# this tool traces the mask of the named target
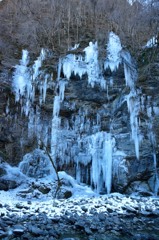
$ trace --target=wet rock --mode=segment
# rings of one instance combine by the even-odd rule
[[[62,187],[62,189],[61,187],[57,194],[57,198],[60,199],[67,199],[71,197],[72,196],[72,192]]]
[[[85,206],[81,206],[81,209],[85,212],[89,211],[87,210],[89,209]]]
[[[7,191],[8,189],[8,188],[4,183],[0,183],[0,190],[2,190]]]
[[[98,217],[100,221],[105,221],[106,219],[106,215],[104,213],[100,213],[99,212]]]
[[[37,149],[30,153],[26,154],[23,159],[19,166],[20,170],[26,175],[30,177],[36,178],[40,178],[45,177],[51,173],[52,171],[53,173],[53,168],[50,162],[49,157],[44,153],[45,152],[39,149]]]
[[[0,177],[4,176],[6,174],[6,170],[2,167],[0,167]]]
[[[10,189],[14,189],[19,185],[16,181],[12,180],[7,180],[3,178],[1,179],[0,180],[0,190],[8,191]]]
[[[87,225],[85,228],[84,226],[84,230],[86,234],[91,235],[92,235],[93,232],[91,230]]]
[[[15,208],[21,209],[25,206],[21,203],[17,203],[15,206],[17,207]]]
[[[39,186],[38,190],[43,194],[48,194],[50,191],[52,189],[48,186],[41,186],[43,185]]]
[[[34,236],[40,236],[45,234],[43,230],[42,230],[38,227],[34,226],[30,226],[29,229],[30,233]]]
[[[4,230],[0,230],[0,239],[5,239],[3,238],[7,237],[8,233],[7,235],[7,232],[2,231]]]
[[[14,227],[13,232],[14,235],[19,236],[23,235],[25,230],[22,226],[18,226],[20,227]]]

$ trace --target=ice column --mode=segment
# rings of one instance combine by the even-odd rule
[[[129,113],[130,113],[130,119],[131,131],[131,135],[135,145],[135,150],[136,156],[139,160],[139,149],[140,141],[142,138],[141,133],[140,135],[139,124],[139,119],[138,117],[140,109],[140,104],[139,97],[136,90],[134,89],[135,90],[131,90],[129,94],[126,97],[127,104]]]
[[[29,54],[27,50],[23,50],[22,53],[22,59],[20,60],[20,64],[15,67],[15,71],[13,77],[13,89],[15,93],[15,101],[20,103],[21,111],[21,113],[28,117],[28,137],[31,138],[34,136],[36,136],[38,140],[42,137],[41,135],[43,135],[43,141],[44,141],[46,145],[48,133],[48,127],[45,123],[41,121],[41,112],[40,108],[37,103],[36,108],[34,102],[35,98],[35,93],[36,89],[39,89],[39,104],[41,107],[41,104],[45,102],[46,94],[47,90],[48,82],[50,75],[45,73],[44,71],[41,71],[41,67],[44,60],[46,56],[46,51],[42,48],[40,55],[34,63],[33,66],[29,66]]]
[[[85,53],[85,57],[84,57],[81,55],[68,54],[62,61],[62,67],[64,75],[67,79],[70,79],[72,73],[79,76],[80,78],[85,74],[87,74],[88,78],[88,83],[92,86],[90,87],[94,87],[95,83],[99,84],[104,90],[106,87],[106,82],[103,77],[100,71],[98,59],[98,46],[97,42],[95,43],[90,42],[88,47],[87,47],[83,50]]]
[[[109,68],[112,72],[117,70],[119,66],[119,64],[123,63],[124,65],[124,70],[126,86],[128,86],[130,90],[130,92],[126,97],[127,104],[130,115],[130,122],[132,137],[133,140],[135,145],[135,150],[136,156],[139,160],[139,147],[140,141],[142,137],[140,134],[139,127],[139,120],[140,102],[139,91],[136,89],[135,84],[137,80],[138,76],[137,72],[137,68],[129,52],[125,50],[123,50],[121,44],[120,40],[118,36],[112,32],[110,32],[107,47],[107,57],[105,63],[105,69]]]
[[[13,77],[13,89],[15,92],[15,100],[16,102],[20,102],[21,98],[25,95],[27,89],[27,93],[29,88],[30,88],[31,82],[29,71],[27,66],[29,62],[29,54],[27,50],[23,50],[22,53],[22,58],[20,62],[20,64],[15,66],[15,71]]]
[[[153,107],[151,105],[151,98],[149,95],[147,98],[147,105],[146,107],[148,119],[147,123],[148,133],[148,137],[152,146],[153,155],[154,171],[154,195],[157,196],[159,188],[159,180],[157,168],[156,150],[156,139],[155,134],[153,128]]]
[[[120,52],[122,49],[122,48],[121,44],[120,39],[115,33],[111,32],[110,31],[109,38],[107,46],[107,56],[104,67],[106,68],[104,69],[110,68],[110,69],[112,72],[117,70],[119,66],[119,65],[121,62]]]
[[[98,192],[99,192],[105,187],[106,187],[108,195],[111,191],[112,179],[112,161],[113,149],[115,142],[110,133],[103,132],[99,132],[97,133],[92,135],[90,138],[89,150],[91,154],[92,158],[91,178],[92,183]]]
[[[61,120],[59,116],[60,110],[60,105],[61,103],[64,99],[64,94],[66,82],[61,80],[61,81],[58,82],[59,94],[54,98],[53,111],[52,127],[51,138],[51,154],[53,158],[56,158],[57,148],[59,135],[60,126]]]
[[[135,84],[137,80],[138,75],[137,72],[137,68],[129,52],[122,50],[120,55],[124,64],[124,69],[126,85],[127,86],[130,88],[130,92],[126,97],[127,104],[130,115],[131,134],[135,145],[135,150],[136,156],[139,160],[139,147],[142,137],[140,133],[139,124],[139,113],[141,108],[140,99],[140,91],[135,88]]]

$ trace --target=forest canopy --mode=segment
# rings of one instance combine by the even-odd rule
[[[135,52],[141,47],[152,37],[158,35],[159,18],[158,14],[159,6],[156,0],[151,0],[147,5],[143,4],[144,1],[135,1],[132,5],[126,0],[33,0],[4,0],[0,3],[1,39],[2,53],[11,43],[14,47],[18,47],[20,50],[25,47],[35,52],[39,51],[40,47],[46,47],[51,49],[60,54],[65,53],[69,47],[77,43],[80,43],[82,47],[87,45],[89,41],[97,40],[99,45],[105,44],[108,32],[113,31],[118,34],[126,47]]]

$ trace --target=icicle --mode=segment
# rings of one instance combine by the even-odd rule
[[[75,58],[73,54],[71,54],[67,55],[67,56],[63,61],[63,72],[65,77],[69,80],[73,71],[74,63],[74,58]]]
[[[59,82],[61,73],[62,65],[62,61],[60,57],[58,65],[58,70],[57,79]]]
[[[27,85],[30,85],[30,76],[28,70],[27,65],[29,61],[29,54],[27,50],[23,50],[22,53],[22,58],[20,62],[20,65],[18,65],[14,68],[16,69],[14,74],[13,77],[13,88],[15,92],[15,101],[18,102],[19,102],[22,96],[24,96],[26,91]]]
[[[22,50],[22,59],[20,60],[20,64],[24,66],[27,66],[29,62],[29,54],[27,50]]]
[[[59,81],[59,93],[60,101],[62,102],[64,99],[64,95],[66,82],[64,81]]]
[[[159,179],[157,170],[157,166],[156,153],[153,153],[153,158],[155,171],[154,178],[155,178],[154,183],[155,183],[154,190],[154,195],[157,196],[158,195],[159,185]]]
[[[44,61],[46,54],[44,49],[42,49],[40,55],[35,62],[33,66],[33,81],[35,81],[35,80],[39,74],[39,71],[42,65],[43,60]]]
[[[135,148],[136,157],[139,159],[139,148],[141,137],[139,131],[139,122],[138,118],[140,107],[140,103],[139,98],[136,92],[137,91],[132,91],[134,92],[130,92],[130,94],[126,96],[127,100],[127,103],[128,109],[130,113],[130,123],[132,135],[132,139],[134,140]]]
[[[121,64],[120,52],[122,49],[121,43],[119,38],[115,33],[111,32],[110,32],[109,36],[109,40],[107,46],[107,57],[104,65],[105,69],[110,68],[110,69],[112,72],[117,70],[119,66],[120,62]]]
[[[74,47],[71,47],[67,50],[71,51],[75,51],[74,50],[78,49],[80,44],[75,44]]]
[[[104,162],[105,160],[103,167],[102,165],[103,173],[103,178],[105,179],[105,183],[108,195],[111,191],[112,179],[112,153],[113,151],[112,146],[113,148],[112,143],[111,135],[110,134],[106,134],[106,138],[104,142],[103,151],[103,156]]]
[[[57,116],[58,117],[59,116],[60,108],[60,96],[55,96],[54,100],[53,113],[53,117]]]
[[[91,178],[93,184],[99,193],[102,189],[103,185],[105,185],[108,195],[111,191],[112,171],[112,157],[114,144],[114,140],[111,136],[111,134],[104,132],[97,132],[97,133],[90,136],[89,150],[91,154],[92,158]]]
[[[151,97],[149,96],[147,96],[147,103],[146,107],[148,119],[147,124],[148,133],[148,137],[152,147],[153,160],[154,168],[154,195],[157,196],[159,188],[159,178],[157,168],[156,149],[157,144],[156,141],[156,137],[153,129],[153,125],[154,119],[152,118],[154,118],[152,113],[153,109],[153,107],[151,105]]]
[[[98,48],[97,41],[94,45],[92,42],[90,42],[88,48],[87,46],[84,50],[85,54],[85,60],[87,68],[88,82],[91,86],[92,87],[94,87],[95,83],[99,83],[100,85],[99,71],[98,54]],[[102,77],[102,81],[101,85],[103,86],[103,79]]]
[[[59,93],[54,99],[53,110],[52,128],[51,137],[51,156],[52,154],[53,158],[56,158],[57,154],[57,145],[59,145],[58,140],[60,124],[61,124],[61,120],[59,116],[60,110],[60,105],[61,103],[64,99],[64,94],[66,82],[64,81],[58,81]],[[60,151],[60,149],[58,146],[58,151]]]
[[[98,57],[98,47],[97,42],[93,44],[94,43],[90,42],[88,47],[87,47],[83,50],[85,53],[85,59],[80,55],[75,56],[74,54],[69,54],[63,59],[62,64],[63,72],[65,77],[69,80],[71,76],[71,74],[77,75],[81,78],[84,74],[87,74],[88,76],[88,83],[92,86],[90,87],[94,87],[96,83],[100,85],[102,89],[106,89],[106,82],[104,78],[102,77],[99,66]]]
[[[132,90],[133,90],[138,77],[137,68],[129,52],[124,50],[122,50],[120,54],[123,62],[124,64],[124,70],[125,76],[126,86],[129,86],[131,91]]]
[[[9,101],[9,97],[7,101],[6,110],[5,111],[7,115],[8,115],[8,114],[10,110],[9,109],[9,104],[10,106]]]

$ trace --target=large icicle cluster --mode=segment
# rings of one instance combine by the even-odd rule
[[[60,136],[60,128],[61,120],[59,116],[60,110],[60,105],[61,103],[64,99],[64,95],[66,82],[62,80],[60,81],[58,81],[59,93],[59,94],[55,96],[53,106],[53,114],[52,125],[51,142],[51,153],[53,158],[56,158],[57,154],[56,150],[57,150],[59,142],[58,139]]]
[[[130,115],[130,122],[131,130],[132,134],[131,135],[135,145],[135,150],[136,156],[139,160],[139,148],[140,142],[142,139],[142,135],[140,134],[139,123],[139,113],[141,108],[140,99],[140,94],[141,94],[140,90],[137,89],[135,85],[137,80],[138,75],[137,72],[137,68],[129,52],[122,50],[120,54],[124,65],[124,72],[125,76],[126,86],[128,86],[130,90],[130,92],[126,97],[127,104]]]
[[[105,63],[105,69],[109,68],[112,72],[117,70],[120,64],[123,63],[124,65],[124,70],[126,86],[128,86],[130,90],[130,92],[126,97],[127,104],[130,115],[130,127],[131,125],[132,138],[134,142],[135,146],[136,157],[139,159],[139,144],[142,137],[140,134],[139,127],[139,119],[140,103],[140,99],[138,91],[135,86],[137,79],[138,75],[137,74],[136,66],[129,52],[122,49],[121,43],[119,37],[115,34],[112,32],[110,32],[109,37],[109,39],[107,47],[107,57]]]
[[[21,108],[21,113],[28,117],[28,137],[33,137],[34,133],[38,139],[43,139],[46,145],[47,143],[47,137],[48,127],[46,124],[45,126],[41,123],[40,110],[40,106],[45,102],[48,83],[49,75],[41,71],[41,67],[43,62],[45,59],[46,55],[46,51],[42,48],[40,55],[34,63],[33,66],[29,66],[29,54],[27,50],[23,50],[22,53],[22,58],[19,65],[16,66],[13,78],[13,89],[15,93],[15,102],[20,104]],[[37,103],[36,108],[34,106],[36,88],[40,91],[38,96],[39,100],[39,107]]]
[[[112,173],[112,162],[113,148],[115,143],[115,139],[110,135],[112,134],[105,132],[97,132],[97,133],[90,136],[89,141],[89,150],[92,157],[91,177],[92,184],[94,185],[97,190],[98,193],[104,188],[106,187],[108,195],[111,191]]]
[[[115,34],[112,32],[111,33],[110,31],[109,38],[107,46],[107,57],[104,65],[105,69],[110,68],[110,69],[112,72],[118,69],[119,65],[121,62],[120,52],[122,49],[121,43],[119,37]]]
[[[20,104],[21,110],[28,118],[28,133],[30,137],[36,134],[38,140],[42,139],[46,147],[50,137],[51,156],[59,167],[68,166],[73,163],[74,168],[76,168],[76,177],[78,181],[89,183],[95,188],[98,193],[105,191],[109,194],[111,192],[112,180],[112,167],[115,163],[115,154],[120,155],[123,160],[125,155],[118,154],[115,148],[115,140],[111,132],[102,131],[101,117],[99,111],[95,118],[90,115],[96,113],[94,109],[89,111],[85,106],[80,106],[77,112],[75,102],[65,102],[65,88],[73,74],[78,75],[81,81],[84,75],[87,75],[89,86],[94,87],[96,83],[103,89],[108,88],[107,82],[103,77],[98,58],[98,44],[90,42],[88,46],[83,50],[83,54],[76,55],[72,53],[63,58],[59,59],[57,78],[54,85],[53,111],[52,120],[49,124],[42,124],[41,113],[41,106],[45,101],[48,83],[50,77],[51,76],[40,70],[46,57],[46,53],[43,48],[40,55],[31,67],[29,65],[29,55],[27,50],[23,50],[21,62],[16,67],[13,79],[13,87],[15,94],[15,102]],[[107,47],[107,56],[104,65],[105,70],[110,69],[112,73],[117,70],[122,63],[124,67],[125,82],[130,92],[125,97],[130,115],[130,123],[132,140],[134,140],[136,157],[139,159],[139,148],[142,137],[139,125],[140,121],[139,116],[140,112],[145,110],[145,101],[141,91],[136,87],[137,73],[136,66],[129,52],[122,49],[121,43],[119,37],[110,31]],[[149,135],[148,137],[153,146],[154,166],[157,170],[156,163],[156,147],[155,138],[152,125],[153,119],[150,108],[147,109]],[[60,116],[61,105],[67,104],[67,108],[74,110],[69,119]],[[159,187],[159,182],[156,170],[156,179],[155,192],[157,192]],[[38,103],[35,108],[34,102],[38,100],[36,92],[37,88],[39,93]],[[76,50],[79,44],[70,50],[72,51]],[[105,98],[109,98],[108,94],[105,90]],[[62,75],[63,72],[65,79],[60,78]],[[51,131],[47,130],[50,126]]]
[[[20,64],[15,67],[15,72],[13,78],[13,88],[15,92],[15,101],[20,103],[21,105],[22,112],[27,116],[29,115],[29,112],[31,108],[31,104],[34,102],[35,98],[35,92],[36,88],[38,88],[40,92],[39,99],[40,106],[43,102],[45,102],[47,87],[47,81],[49,76],[46,73],[41,79],[40,74],[41,74],[40,69],[42,65],[42,63],[45,58],[45,51],[46,50],[42,49],[40,55],[32,67],[28,67],[29,61],[29,54],[27,50],[23,50],[22,53],[22,59],[20,62]]]
[[[62,65],[64,76],[69,80],[72,74],[77,75],[78,75],[81,79],[84,74],[87,74],[88,78],[88,82],[93,88],[96,82],[98,84],[104,89],[106,88],[106,82],[102,76],[100,71],[98,59],[98,47],[97,42],[95,43],[90,42],[88,47],[86,47],[83,51],[85,52],[85,56],[79,55],[70,54],[66,56],[63,60]]]
[[[28,96],[31,92],[30,79],[30,73],[27,66],[29,62],[29,54],[27,50],[23,50],[22,53],[22,58],[20,62],[20,65],[18,65],[14,68],[16,69],[13,78],[13,88],[15,92],[15,101],[18,102],[20,101],[23,96],[27,93]]]

